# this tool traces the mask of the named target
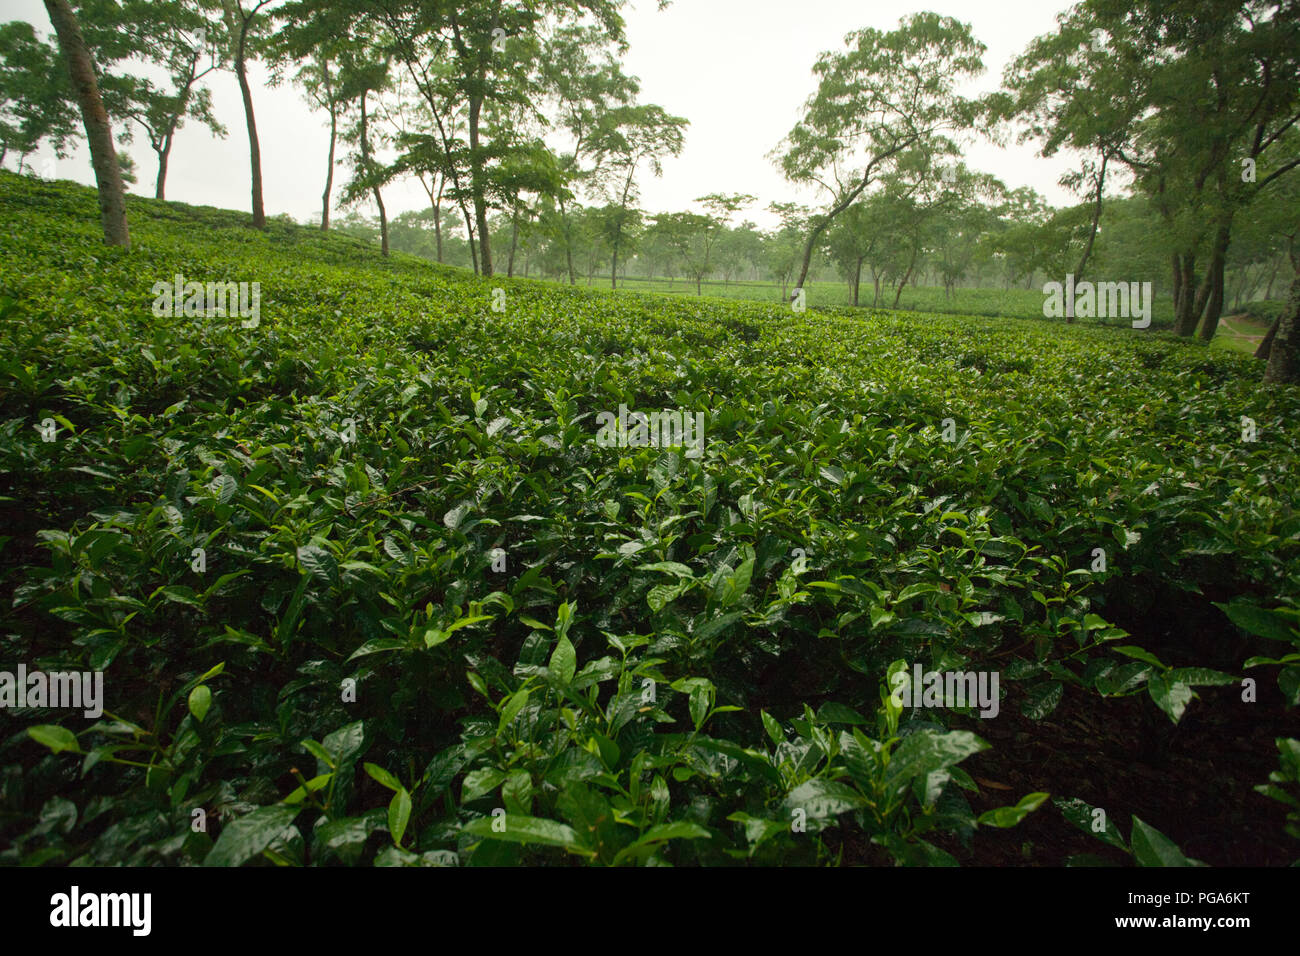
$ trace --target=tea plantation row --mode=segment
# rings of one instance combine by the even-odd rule
[[[977,707],[901,707],[889,692],[897,670],[996,672],[1002,720],[1044,718],[1071,688],[1101,697],[1142,694],[1163,721],[1207,705],[1194,688],[1257,680],[1259,696],[1295,707],[1300,689],[1299,391],[1261,388],[1257,364],[1139,330],[1068,328],[1037,321],[783,308],[753,303],[585,291],[529,281],[479,278],[281,222],[258,234],[238,214],[132,198],[130,252],[103,248],[91,191],[0,176],[0,615],[0,671],[103,671],[103,715],[8,702],[0,748],[0,864],[352,864],[961,862],[988,830],[1052,812],[1094,831],[1092,807],[1066,793],[1010,793],[1010,806],[976,812],[980,787],[960,764],[984,748]],[[704,451],[597,444],[597,415],[618,410],[704,412]],[[260,317],[155,316],[153,286],[177,276],[200,282],[260,282]],[[1116,806],[1099,838],[1142,864],[1186,862],[1156,821],[1132,821]],[[1283,740],[1274,820],[1294,811],[1300,744]],[[1176,605],[1198,626],[1174,640],[1143,630],[1152,607]]]

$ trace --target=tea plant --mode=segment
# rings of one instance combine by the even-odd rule
[[[131,197],[132,251],[101,247],[93,192],[0,173],[0,649],[0,670],[102,671],[108,718],[7,704],[0,748],[0,862],[312,864],[951,862],[967,857],[980,828],[1018,822],[1042,797],[977,814],[965,762],[984,750],[972,710],[941,706],[904,720],[877,691],[898,660],[930,670],[998,672],[1011,719],[1044,720],[1071,694],[1144,697],[1162,722],[1210,705],[1192,690],[1274,672],[1285,706],[1297,704],[1296,594],[1300,593],[1300,479],[1294,465],[1300,393],[1259,387],[1257,364],[1156,333],[1019,320],[842,310],[593,291],[526,280],[484,279],[401,255],[382,261],[358,241],[278,222],[251,233],[237,214]],[[152,313],[150,288],[175,276],[262,283],[261,321]],[[598,444],[599,415],[620,410],[703,413],[703,448]]]

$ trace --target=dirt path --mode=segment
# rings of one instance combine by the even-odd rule
[[[1247,314],[1240,314],[1220,319],[1219,330],[1235,338],[1242,339],[1257,345],[1264,337],[1265,332],[1257,334],[1253,331],[1248,331],[1232,325],[1232,323],[1243,320],[1247,322],[1251,321]],[[1253,324],[1246,328],[1256,329],[1259,327]]]

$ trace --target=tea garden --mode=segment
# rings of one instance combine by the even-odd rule
[[[472,275],[281,221],[250,231],[238,213],[130,197],[131,251],[102,246],[93,190],[2,173],[0,196],[0,670],[103,672],[103,713],[7,705],[0,720],[0,864],[371,865],[976,863],[986,842],[1053,819],[1091,848],[1066,858],[1031,851],[1029,862],[1158,865],[1226,862],[1182,845],[1231,845],[1245,826],[1300,858],[1300,741],[1265,729],[1293,720],[1300,695],[1300,392],[1261,387],[1258,363],[1148,329],[869,310],[823,309],[585,289]],[[1017,721],[1029,736],[1061,707],[1102,709],[1124,697],[1164,729],[1215,712],[1258,741],[1270,759],[1216,765],[1214,783],[1241,812],[1212,818],[1148,819],[1121,794],[1059,791],[1049,763],[1034,787],[988,788],[989,726]],[[596,441],[599,415],[623,408],[704,413],[703,453]],[[260,282],[260,320],[154,313],[152,287],[179,275],[204,283]],[[997,674],[1001,707],[900,707],[889,681],[915,668]]]

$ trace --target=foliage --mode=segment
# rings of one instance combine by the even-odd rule
[[[0,173],[0,344],[0,587],[6,665],[104,671],[103,717],[37,708],[9,710],[14,729],[0,744],[4,863],[376,864],[833,862],[865,844],[857,859],[933,864],[961,859],[980,827],[1012,824],[1043,801],[1040,793],[977,815],[973,780],[958,764],[983,750],[975,713],[936,708],[903,715],[878,688],[899,662],[1002,673],[1005,713],[1050,714],[1064,690],[1111,695],[1145,692],[1176,721],[1183,710],[1160,703],[1206,681],[1191,647],[1154,645],[1139,633],[1144,600],[1208,608],[1221,643],[1258,655],[1291,638],[1300,586],[1296,391],[1259,388],[1256,365],[1144,331],[814,308],[793,321],[788,306],[596,292],[498,276],[489,281],[400,254],[381,261],[364,242],[276,221],[252,232],[240,214],[131,197],[132,251],[97,246],[94,192]],[[703,411],[705,450],[597,446],[596,414],[620,408]],[[190,280],[261,282],[261,320],[152,314],[153,284],[180,273]],[[1257,442],[1241,441],[1241,416],[1258,424]],[[1247,664],[1289,673],[1281,656]]]

